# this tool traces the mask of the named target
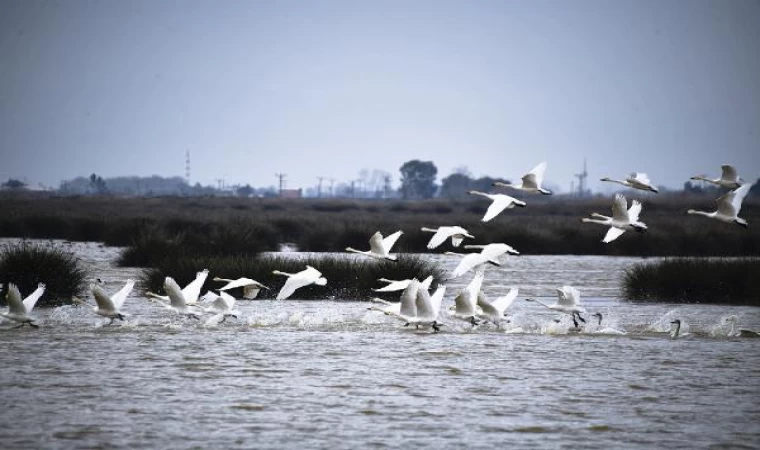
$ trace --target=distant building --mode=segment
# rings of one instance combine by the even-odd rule
[[[300,189],[284,189],[280,190],[280,198],[302,198],[302,189],[298,188]]]

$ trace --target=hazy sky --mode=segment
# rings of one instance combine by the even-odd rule
[[[275,172],[287,173],[287,188],[310,187],[322,176],[348,182],[364,168],[390,171],[397,185],[400,165],[410,159],[432,160],[439,168],[439,180],[460,166],[467,166],[474,176],[515,177],[546,159],[548,182],[566,191],[586,156],[592,189],[600,186],[600,176],[620,177],[631,171],[646,171],[656,184],[678,187],[693,174],[719,175],[719,164],[733,162],[746,180],[760,178],[760,0],[443,1],[327,0],[275,1],[27,1],[0,1],[0,181],[13,176],[51,185],[81,175],[184,175],[186,150],[191,153],[191,181],[215,185],[217,179],[260,186],[275,185]]]

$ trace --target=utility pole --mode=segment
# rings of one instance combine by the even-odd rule
[[[322,183],[325,178],[326,177],[321,177],[317,177],[318,181],[318,198],[321,198],[322,196]]]
[[[387,174],[384,178],[384,188],[383,186],[384,192],[383,197],[387,198],[389,197],[390,189],[390,183],[391,177]]]
[[[223,178],[219,178],[214,180],[216,181],[218,186],[218,190],[220,190],[221,191],[224,187],[224,180]]]
[[[190,154],[189,150],[186,150],[185,172],[185,179],[187,184],[190,185]]]
[[[350,196],[351,198],[355,198],[355,180],[352,180],[350,186]]]
[[[330,183],[330,187],[329,189],[331,199],[334,195],[333,187],[334,185],[335,179],[331,178],[329,179]]]
[[[586,168],[586,159],[584,158],[583,172],[574,175],[578,178],[578,196],[581,197],[585,196],[586,192],[586,179],[588,175]]]
[[[275,175],[279,180],[279,196],[282,196],[282,191],[284,190],[286,173],[276,173]]]

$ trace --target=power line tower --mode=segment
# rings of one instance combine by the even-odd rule
[[[330,181],[330,185],[329,190],[331,199],[334,195],[334,190],[333,190],[335,179],[331,178],[328,180]]]
[[[322,196],[322,183],[325,178],[326,177],[321,177],[317,177],[318,181],[318,198],[321,198]]]
[[[390,175],[386,175],[383,180],[384,182],[383,190],[384,192],[383,197],[385,198],[389,198],[390,192],[390,183],[391,179]]]
[[[276,173],[275,175],[279,180],[279,194],[281,197],[285,186],[285,180],[286,174],[284,173]]]
[[[190,185],[190,154],[189,150],[186,150],[185,172],[185,179],[187,184]]]
[[[578,178],[578,197],[582,197],[586,195],[586,179],[588,175],[587,170],[586,160],[584,157],[583,172],[574,175]]]

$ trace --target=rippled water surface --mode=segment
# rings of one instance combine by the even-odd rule
[[[240,317],[214,326],[173,316],[134,293],[123,308],[130,316],[126,323],[103,326],[106,321],[81,306],[35,311],[40,329],[0,327],[0,448],[327,448],[623,448],[760,448],[760,339],[733,337],[727,317],[735,316],[737,328],[760,329],[760,312],[755,308],[705,305],[629,304],[617,299],[620,273],[637,258],[547,256],[511,258],[501,270],[488,269],[484,291],[493,298],[514,286],[520,288],[521,295],[510,310],[512,320],[501,331],[487,324],[476,328],[446,318],[442,333],[417,330],[367,308],[367,303],[348,301],[239,301]],[[589,321],[583,332],[568,332],[569,320],[523,299],[527,294],[551,303],[554,287],[570,283],[580,288],[587,311],[604,313],[604,330]],[[93,244],[71,244],[111,292],[140,271],[110,266],[117,250]],[[453,304],[453,294],[470,279],[470,274],[449,283],[444,307]],[[685,322],[680,338],[671,340],[667,330],[675,317]],[[439,259],[451,268],[458,260]]]

